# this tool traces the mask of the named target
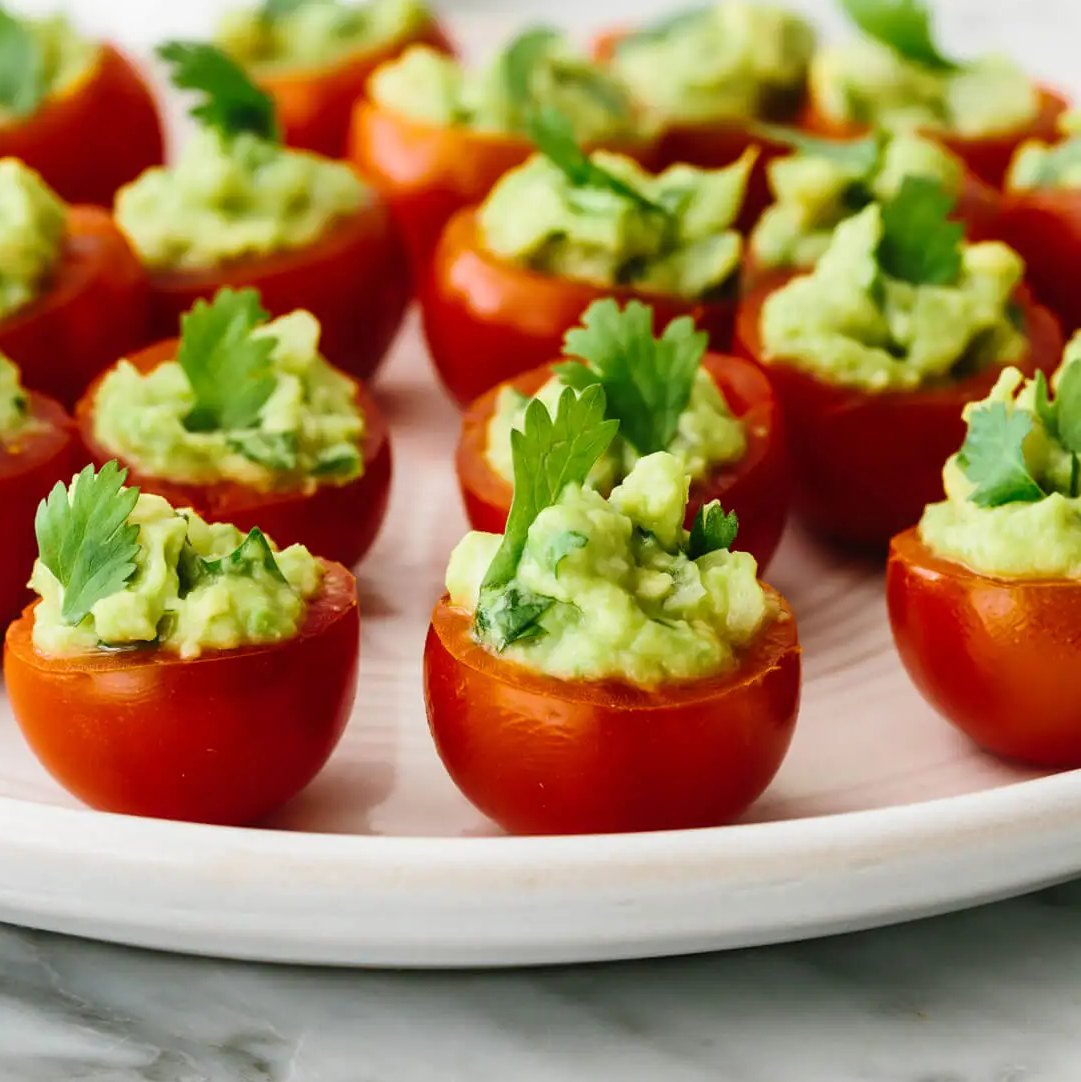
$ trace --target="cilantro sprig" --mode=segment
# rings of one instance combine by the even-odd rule
[[[210,560],[201,557],[187,540],[182,547],[177,568],[179,584],[179,596],[184,599],[191,591],[204,582],[225,576],[252,577],[260,568],[270,577],[282,583],[287,582],[278,565],[269,541],[260,529],[253,527],[238,546],[230,553],[218,559]]]
[[[637,300],[630,301],[622,311],[611,297],[594,302],[582,316],[582,326],[566,332],[565,353],[588,362],[568,361],[557,365],[555,370],[562,382],[580,391],[597,384],[604,389],[607,416],[618,421],[620,434],[640,456],[668,449],[677,432],[679,419],[689,402],[695,378],[708,344],[708,334],[697,330],[691,317],[680,317],[670,323],[659,338],[653,335],[653,309]]]
[[[275,141],[280,137],[272,98],[252,82],[242,68],[218,48],[206,43],[186,41],[171,41],[158,46],[157,55],[172,65],[172,81],[176,88],[201,92],[204,99],[190,110],[191,116],[207,127],[215,129],[227,139],[246,132],[267,140]]]
[[[906,176],[895,197],[882,205],[883,234],[877,253],[878,262],[883,271],[895,278],[917,285],[952,285],[958,280],[962,266],[963,224],[949,219],[957,201],[937,180],[921,176]]]
[[[863,33],[888,47],[906,60],[934,71],[947,73],[960,70],[960,65],[940,52],[934,42],[930,22],[930,13],[920,0],[841,0],[841,5],[847,15]]]
[[[695,560],[714,551],[729,550],[735,541],[738,534],[738,517],[734,511],[725,512],[719,501],[715,500],[700,506],[687,539],[686,552],[689,559]]]
[[[47,93],[44,49],[25,23],[0,6],[0,107],[17,117],[25,117],[35,112]]]
[[[532,102],[534,81],[537,72],[545,61],[553,44],[561,38],[559,32],[548,26],[535,26],[527,29],[514,38],[505,50],[501,63],[501,75],[506,93],[510,101],[520,108],[528,108]]]

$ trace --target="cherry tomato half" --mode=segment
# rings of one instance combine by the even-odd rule
[[[442,29],[434,22],[429,22],[414,33],[376,50],[351,55],[332,65],[310,69],[293,68],[254,74],[255,81],[273,98],[284,141],[287,145],[338,159],[346,155],[350,116],[354,103],[364,96],[369,76],[381,65],[396,58],[408,47],[415,44],[426,44],[444,53],[453,53],[454,49]]]
[[[711,348],[722,353],[730,348],[736,304],[730,299],[704,301],[640,292],[624,287],[603,287],[544,274],[497,259],[482,248],[474,210],[468,209],[453,215],[439,242],[420,294],[424,327],[432,360],[445,387],[460,406],[465,406],[491,387],[561,355],[565,332],[578,324],[582,313],[597,299],[610,296],[622,301],[637,298],[653,307],[657,325],[664,326],[679,315],[690,315],[709,336]]]
[[[43,395],[30,392],[27,412],[35,424],[24,433],[7,442],[0,440],[0,505],[3,509],[3,527],[0,531],[0,621],[5,626],[18,615],[31,597],[27,584],[38,552],[34,524],[37,507],[58,480],[67,483],[81,464],[81,455],[70,418],[59,404]]]
[[[785,602],[771,590],[781,612],[751,644],[734,673],[647,690],[616,681],[564,682],[500,658],[473,641],[470,615],[441,599],[434,611],[425,646],[424,683],[428,719],[441,760],[465,796],[507,832],[523,834],[609,833],[716,826],[733,821],[763,792],[779,768],[790,743],[799,707],[801,668],[796,622]]]
[[[917,522],[926,504],[943,498],[941,473],[944,461],[960,447],[965,437],[962,406],[987,395],[1003,366],[993,366],[969,378],[941,386],[880,393],[838,386],[780,360],[763,364],[781,404],[793,484],[793,508],[819,533],[838,541],[867,546],[885,546],[893,534]],[[1039,369],[1051,373],[1061,361],[1063,342],[1057,319],[1022,290],[1019,294],[1031,347],[1018,366],[1030,377]],[[747,296],[737,318],[736,353],[754,360],[763,357],[759,332],[761,308],[770,290],[760,289]]]
[[[899,534],[891,544],[887,575],[887,601],[892,630],[901,659],[918,690],[949,721],[987,750],[1008,758],[1048,768],[1081,767],[1081,581],[1004,579],[983,575],[953,561],[939,558],[921,541],[916,527]]]
[[[142,266],[108,212],[94,206],[70,207],[67,234],[49,289],[35,301],[0,320],[0,350],[20,367],[25,385],[72,406],[96,375],[126,352],[146,344],[148,287]]]
[[[736,416],[744,422],[747,438],[747,452],[738,462],[721,467],[691,487],[686,524],[689,529],[701,505],[717,498],[726,510],[735,510],[740,523],[736,547],[754,554],[761,573],[769,563],[779,543],[787,517],[788,483],[779,411],[767,378],[757,365],[740,358],[708,354],[702,362]],[[490,466],[486,457],[489,426],[502,385],[481,396],[466,412],[456,458],[458,478],[467,515],[474,529],[495,533],[504,532],[514,488]],[[534,394],[553,374],[548,364],[515,378],[508,384],[527,396]]]
[[[313,553],[352,567],[373,543],[386,514],[392,470],[389,430],[372,396],[361,383],[356,384],[356,400],[365,417],[364,470],[359,478],[344,484],[319,484],[314,490],[292,489],[262,492],[231,480],[203,486],[151,476],[120,460],[129,469],[128,483],[164,497],[175,506],[191,507],[209,521],[232,523],[244,533],[257,526],[283,547],[296,543],[305,545]],[[82,441],[90,458],[98,468],[117,456],[94,437],[94,402],[104,373],[77,404],[75,414]],[[178,341],[174,339],[158,343],[127,359],[142,373],[176,357]]]
[[[222,287],[259,289],[263,306],[275,317],[303,308],[317,317],[322,327],[321,350],[332,364],[358,379],[370,378],[384,358],[401,325],[410,296],[411,286],[404,246],[384,201],[372,190],[371,201],[354,216],[335,224],[324,238],[305,248],[237,261],[212,269],[151,272],[151,331],[155,340],[176,335],[180,317],[200,298],[211,298]]]
[[[111,209],[115,192],[147,169],[163,162],[163,140],[160,119],[151,91],[130,63],[112,45],[101,45],[98,62],[83,80],[66,92],[49,98],[32,116],[0,125],[0,157],[18,157],[39,172],[66,202],[77,204],[94,204]]]

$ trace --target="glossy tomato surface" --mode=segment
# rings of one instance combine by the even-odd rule
[[[656,325],[661,328],[679,315],[690,315],[709,336],[711,348],[722,353],[730,348],[735,311],[734,300],[697,301],[640,292],[624,287],[607,288],[544,274],[497,259],[482,248],[473,209],[454,214],[442,235],[420,293],[424,327],[433,363],[447,391],[463,407],[497,384],[561,356],[565,332],[578,324],[583,312],[597,299],[611,296],[623,303],[635,297],[654,307]]]
[[[313,779],[329,758],[348,721],[356,691],[359,621],[354,578],[340,565],[326,564],[322,591],[310,601],[299,635],[282,643],[206,653],[188,661],[165,649],[97,650],[63,657],[39,654],[32,643],[33,605],[7,631],[4,655],[4,678],[12,710],[29,746],[52,776],[79,800],[101,811],[227,825],[247,825],[289,800]]]
[[[413,34],[376,50],[348,56],[333,64],[317,68],[286,68],[255,73],[255,77],[260,86],[272,96],[284,140],[287,145],[335,158],[346,156],[351,111],[355,102],[364,96],[369,77],[380,65],[396,58],[411,44],[425,44],[449,54],[454,51],[449,39],[437,23],[429,22]]]
[[[128,483],[164,497],[175,506],[190,506],[210,521],[231,523],[245,533],[258,526],[282,548],[298,542],[317,555],[352,567],[370,548],[384,520],[389,496],[392,467],[389,429],[375,401],[362,384],[356,385],[356,400],[365,418],[364,470],[360,477],[344,484],[321,484],[311,491],[297,488],[263,492],[232,481],[206,485],[180,483],[147,474],[128,463],[95,438],[95,400],[100,378],[77,405],[75,413],[80,435],[89,458],[98,467],[117,457],[129,470]],[[127,359],[144,373],[176,357],[178,342],[174,339],[160,342]]]
[[[18,157],[38,171],[66,202],[111,208],[116,190],[163,160],[163,136],[157,106],[147,85],[128,60],[110,45],[102,45],[97,63],[86,77],[66,92],[50,97],[35,113],[24,119],[0,124],[0,157]]]
[[[941,472],[946,459],[961,446],[967,430],[960,413],[965,403],[987,396],[1003,366],[993,366],[965,380],[915,390],[874,393],[832,384],[779,359],[763,364],[780,402],[791,469],[793,508],[820,534],[841,542],[874,547],[885,546],[894,534],[917,522],[926,504],[943,498]],[[1050,373],[1060,364],[1063,342],[1057,319],[1024,291],[1019,294],[1030,343],[1029,353],[1016,365],[1030,377],[1038,370]],[[763,355],[759,333],[761,309],[769,290],[751,292],[741,307],[737,322],[736,350],[741,355],[758,361]]]
[[[138,349],[147,342],[148,288],[141,264],[107,212],[92,206],[70,207],[67,235],[48,290],[37,300],[0,320],[0,350],[21,367],[24,384],[71,407],[96,375],[130,350]]]
[[[472,640],[471,616],[443,599],[435,608],[424,654],[424,689],[429,722],[443,764],[466,797],[507,832],[523,834],[611,833],[715,826],[733,821],[763,792],[781,764],[790,743],[799,707],[801,668],[795,619],[781,598],[779,616],[759,634],[731,674],[647,690],[614,681],[570,682],[552,678],[496,656]]]
[[[891,625],[899,654],[914,684],[934,708],[981,746],[1001,756],[1044,767],[1081,767],[1081,582],[1074,580],[1031,580],[991,578],[933,554],[913,527],[897,536],[891,544],[887,576],[887,599]]]
[[[34,524],[37,507],[58,480],[67,483],[82,464],[80,451],[71,420],[60,404],[42,395],[32,392],[29,397],[29,415],[34,423],[24,433],[6,442],[0,439],[0,505],[3,525],[0,531],[0,623],[5,626],[18,615],[31,597],[27,585],[38,552]]]
[[[221,287],[254,287],[260,291],[263,306],[275,317],[306,308],[319,319],[322,330],[319,348],[332,364],[358,379],[370,378],[381,363],[401,325],[410,296],[411,286],[404,245],[383,200],[373,192],[369,203],[355,215],[333,225],[324,238],[305,248],[236,262],[212,269],[157,272],[150,274],[153,338],[170,338],[178,333],[180,317],[200,298],[211,298]]]
[[[735,510],[740,523],[736,547],[753,553],[761,571],[768,565],[779,543],[787,517],[788,483],[779,410],[766,376],[756,364],[740,358],[709,354],[702,361],[735,415],[744,422],[748,449],[740,461],[719,468],[691,487],[686,523],[689,529],[701,505],[717,498],[726,510]],[[503,385],[484,394],[466,411],[456,457],[457,475],[467,515],[474,529],[496,533],[504,532],[514,489],[487,461],[488,429]],[[512,380],[509,384],[524,395],[532,395],[554,374],[547,364]]]

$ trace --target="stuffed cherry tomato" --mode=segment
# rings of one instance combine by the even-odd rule
[[[434,364],[447,390],[463,406],[496,384],[559,356],[563,335],[598,297],[641,298],[653,307],[659,327],[680,315],[691,315],[708,334],[711,348],[723,352],[730,348],[742,242],[732,226],[741,204],[753,153],[726,170],[708,171],[679,166],[656,176],[646,174],[632,160],[603,152],[574,155],[576,164],[565,157],[566,142],[551,150],[560,164],[543,153],[502,177],[481,207],[456,213],[443,233],[420,296],[425,331]]]
[[[283,315],[300,307],[313,313],[322,325],[324,353],[334,365],[359,378],[368,378],[381,362],[402,321],[411,290],[404,247],[384,202],[347,164],[284,148],[276,140],[272,104],[222,55],[209,46],[171,43],[161,53],[176,66],[175,79],[186,86],[199,79],[209,63],[232,73],[229,80],[207,80],[205,90],[218,126],[203,125],[191,138],[173,167],[151,170],[118,194],[116,216],[150,274],[152,335],[161,339],[175,335],[178,319],[197,299],[213,296],[220,287],[254,286],[272,315]]]
[[[30,388],[57,399],[69,407],[102,369],[125,351],[145,344],[147,318],[147,283],[140,263],[107,212],[94,207],[67,207],[32,169],[11,158],[0,160],[0,201],[13,211],[0,222],[0,249],[11,257],[0,261],[0,350],[21,367],[23,381]]]
[[[257,525],[283,544],[299,544],[350,567],[359,561],[371,546],[386,513],[391,479],[391,453],[388,429],[373,399],[362,385],[332,368],[318,352],[319,325],[308,312],[297,312],[268,324],[254,291],[222,291],[211,305],[202,303],[182,319],[183,337],[161,342],[122,361],[99,378],[76,408],[76,420],[91,460],[100,465],[116,457],[129,471],[131,482],[180,506],[191,506],[208,521],[232,523],[245,532]]]
[[[117,189],[163,159],[162,131],[155,102],[145,82],[128,61],[111,45],[85,40],[63,16],[35,20],[5,15],[4,53],[5,83],[0,95],[0,158],[17,157],[38,172],[69,203],[110,206]]]
[[[770,293],[763,289],[745,298],[737,323],[737,350],[764,365],[780,402],[792,470],[793,506],[815,530],[838,541],[877,547],[918,519],[923,505],[941,495],[940,464],[961,437],[960,407],[987,392],[1003,365],[1014,363],[1028,373],[1053,369],[1061,352],[1061,332],[1053,315],[1033,302],[1021,283],[1023,263],[1012,250],[997,242],[963,245],[945,217],[949,202],[931,181],[908,179],[893,203],[872,205],[838,226],[826,252],[813,271]]]
[[[481,70],[471,71],[429,47],[414,47],[376,72],[370,83],[368,97],[356,103],[351,127],[350,156],[361,174],[378,187],[390,205],[409,247],[414,267],[425,267],[444,225],[455,211],[480,202],[503,174],[524,162],[535,149],[527,133],[530,110],[557,107],[571,120],[575,137],[593,149],[603,146],[621,150],[648,165],[655,147],[643,117],[620,84],[589,61],[577,57],[560,35],[545,28],[532,28],[519,35]]]
[[[38,515],[40,553],[31,583],[41,596],[7,631],[4,655],[5,685],[13,713],[31,749],[57,781],[82,801],[104,811],[230,825],[247,825],[290,799],[320,771],[342,734],[355,697],[359,624],[354,578],[342,566],[318,559],[298,545],[276,553],[258,529],[246,535],[229,526],[209,526],[191,512],[177,512],[163,499],[121,487],[125,475],[111,463],[96,475],[88,466],[68,490],[58,485]],[[136,568],[160,568],[161,574],[135,574]]]

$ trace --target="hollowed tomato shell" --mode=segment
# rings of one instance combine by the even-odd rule
[[[296,637],[280,643],[213,652],[186,660],[165,649],[98,650],[67,656],[48,656],[36,651],[32,641],[34,604],[6,632],[3,675],[12,710],[29,746],[50,774],[78,799],[100,811],[226,825],[247,825],[289,800],[314,779],[338,743],[351,712],[357,681],[359,621],[354,578],[342,566],[326,562],[322,591],[309,602],[304,622]]]

